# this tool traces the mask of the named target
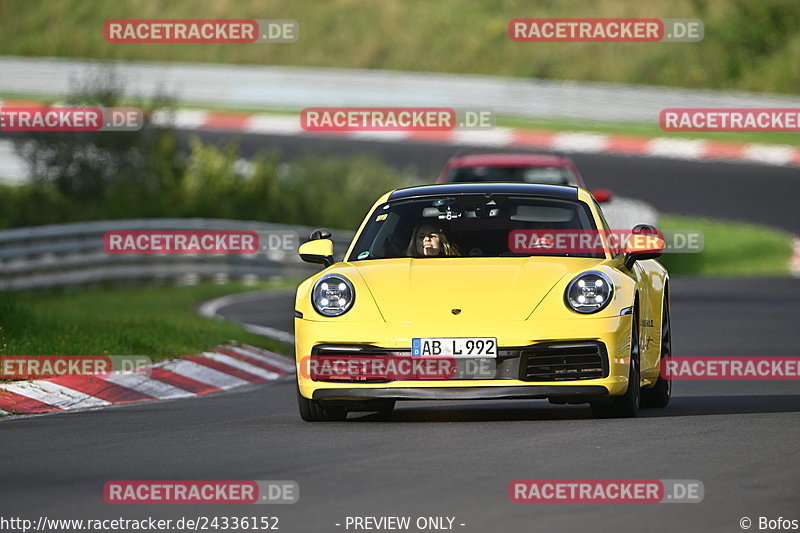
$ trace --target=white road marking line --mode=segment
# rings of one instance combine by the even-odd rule
[[[157,399],[169,399],[196,396],[194,393],[179,388],[138,373],[113,373],[107,376],[103,376],[101,379],[121,386],[129,388]]]
[[[224,317],[219,314],[219,309],[234,303],[238,303],[261,300],[263,299],[280,298],[286,295],[278,292],[267,290],[260,290],[245,293],[229,295],[213,299],[203,303],[198,309],[198,313],[202,316],[224,320]]]
[[[40,380],[17,383],[11,383],[0,385],[0,388],[19,394],[38,401],[62,409],[73,409],[111,405],[111,402],[47,381]]]
[[[295,364],[285,357],[262,350],[257,350],[251,349],[245,346],[226,346],[226,348],[242,355],[255,358],[283,369],[288,372],[296,369]]]
[[[239,325],[247,331],[259,335],[283,342],[289,344],[294,344],[295,340],[294,336],[290,333],[266,326],[243,323]]]
[[[228,355],[215,352],[203,352],[202,355],[219,362],[239,369],[263,378],[269,380],[273,380],[279,377],[279,374],[265,369]]]
[[[161,363],[155,366],[182,376],[222,389],[226,389],[249,384],[250,382],[245,380],[219,371],[192,361],[179,359]]]

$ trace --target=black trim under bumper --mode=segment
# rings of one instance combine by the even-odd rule
[[[567,400],[574,398],[587,400],[594,399],[609,399],[608,389],[603,386],[594,385],[564,386],[540,385],[527,386],[458,387],[381,388],[354,388],[320,389],[314,390],[313,399],[318,400],[363,400],[376,399],[399,400],[467,400],[490,399],[538,399],[561,398]]]

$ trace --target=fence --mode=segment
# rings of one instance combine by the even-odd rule
[[[254,254],[242,255],[175,254],[137,255],[110,254],[104,249],[103,236],[109,230],[226,230],[255,231],[264,243],[269,235],[290,233],[296,236],[295,243],[304,243],[310,232],[317,228],[232,220],[199,219],[144,219],[85,222],[17,229],[0,231],[0,289],[8,290],[128,281],[159,281],[183,284],[191,284],[203,279],[211,279],[219,282],[240,280],[247,282],[278,277],[304,277],[318,270],[319,266],[306,263],[299,258],[296,247],[290,250],[271,248]],[[332,230],[336,259],[342,258],[353,236],[352,231]]]

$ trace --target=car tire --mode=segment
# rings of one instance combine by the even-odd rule
[[[309,422],[332,421],[342,421],[346,419],[347,415],[347,408],[338,406],[325,406],[320,404],[320,402],[306,398],[301,395],[298,387],[296,391],[300,415],[303,420]]]
[[[628,388],[623,395],[615,397],[609,403],[591,403],[592,414],[596,418],[631,418],[637,415],[641,400],[640,381],[639,354],[640,355],[638,310],[636,308],[632,316],[631,347]]]
[[[652,388],[641,390],[641,406],[644,408],[665,408],[669,403],[671,395],[672,381],[671,376],[665,376],[660,373],[656,383]],[[665,296],[662,320],[661,353],[661,361],[669,361],[671,354],[671,328],[668,296]],[[660,368],[665,368],[662,362]]]

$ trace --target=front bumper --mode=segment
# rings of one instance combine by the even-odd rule
[[[416,323],[394,324],[349,322],[345,320],[321,322],[297,318],[295,324],[297,376],[300,393],[306,398],[330,401],[343,400],[394,399],[396,400],[507,399],[513,398],[540,399],[547,398],[560,401],[587,401],[621,395],[627,390],[630,360],[630,340],[631,314],[604,318],[586,317],[568,319],[489,323],[465,322],[455,327],[451,325]],[[521,374],[520,365],[499,357],[495,379],[462,379],[426,380],[402,380],[378,382],[359,382],[313,381],[303,370],[301,361],[315,353],[320,345],[361,345],[389,351],[409,351],[412,337],[496,337],[500,352],[534,347],[562,343],[595,343],[604,347],[605,366],[602,376],[591,379],[560,379],[556,381],[536,381]]]
[[[316,389],[313,394],[313,400],[368,400],[375,399],[398,400],[453,400],[506,399],[552,399],[567,402],[584,402],[608,398],[610,392],[606,387],[597,385],[574,385],[569,387],[548,385],[500,386],[486,387],[477,385],[468,387],[418,387],[402,388],[398,387],[388,388],[352,388]]]

